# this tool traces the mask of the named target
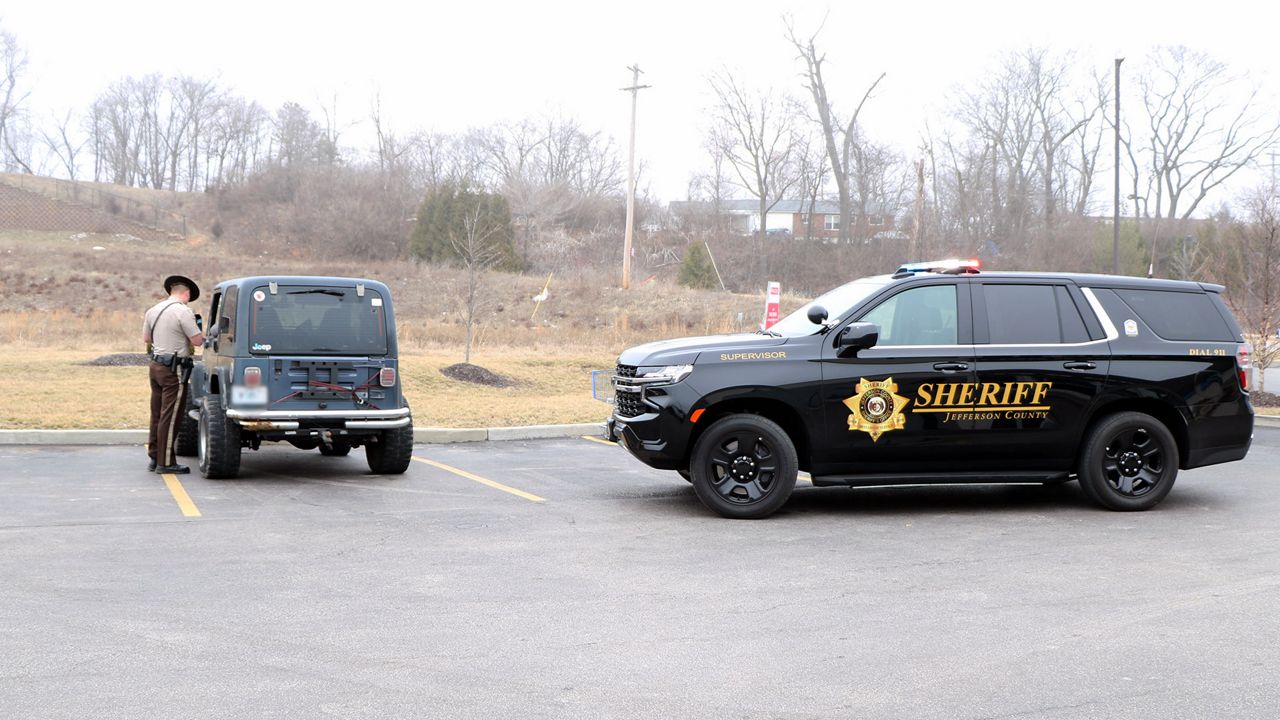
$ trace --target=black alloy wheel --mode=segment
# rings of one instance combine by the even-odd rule
[[[771,420],[757,415],[742,414],[728,416],[717,421],[700,437],[694,451],[690,469],[695,491],[705,505],[725,517],[745,519],[766,517],[780,508],[790,496],[796,482],[798,463],[794,445],[784,430]]]
[[[1178,471],[1178,450],[1176,442],[1167,427],[1154,417],[1138,412],[1123,412],[1104,418],[1093,427],[1084,446],[1079,471],[1080,482],[1087,496],[1096,503],[1113,510],[1145,510],[1155,506],[1171,491]]]

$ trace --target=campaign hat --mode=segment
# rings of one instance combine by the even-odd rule
[[[189,278],[182,275],[171,275],[164,280],[164,289],[166,294],[171,294],[171,289],[173,285],[178,284],[184,285],[190,289],[190,296],[189,301],[194,301],[198,299],[200,294],[200,290],[196,283]]]

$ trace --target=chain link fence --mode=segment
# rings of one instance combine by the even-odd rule
[[[144,239],[169,240],[186,238],[188,231],[186,216],[127,196],[103,190],[91,184],[58,179],[17,174],[0,174],[0,229],[15,229],[104,233],[125,233]]]

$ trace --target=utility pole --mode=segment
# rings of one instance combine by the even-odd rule
[[[1115,58],[1115,81],[1114,156],[1114,194],[1113,217],[1113,274],[1118,275],[1119,271],[1120,197],[1120,132],[1119,128],[1120,118],[1120,67],[1125,58]]]
[[[636,114],[638,91],[652,86],[639,84],[639,76],[641,71],[637,64],[627,68],[633,72],[633,80],[631,86],[621,90],[632,93],[628,175],[628,186],[624,248],[622,289],[630,289],[630,273],[634,220],[635,190],[635,156]]]

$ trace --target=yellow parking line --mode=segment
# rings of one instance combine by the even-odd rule
[[[459,476],[530,501],[539,503],[546,502],[543,498],[482,477],[449,465],[428,459],[412,456],[412,460],[436,467]]]
[[[606,445],[611,446],[616,446],[616,444],[597,437],[583,435],[582,439]]]
[[[181,511],[185,517],[201,517],[201,513],[193,502],[176,476],[170,473],[165,473],[162,476],[166,485]]]

